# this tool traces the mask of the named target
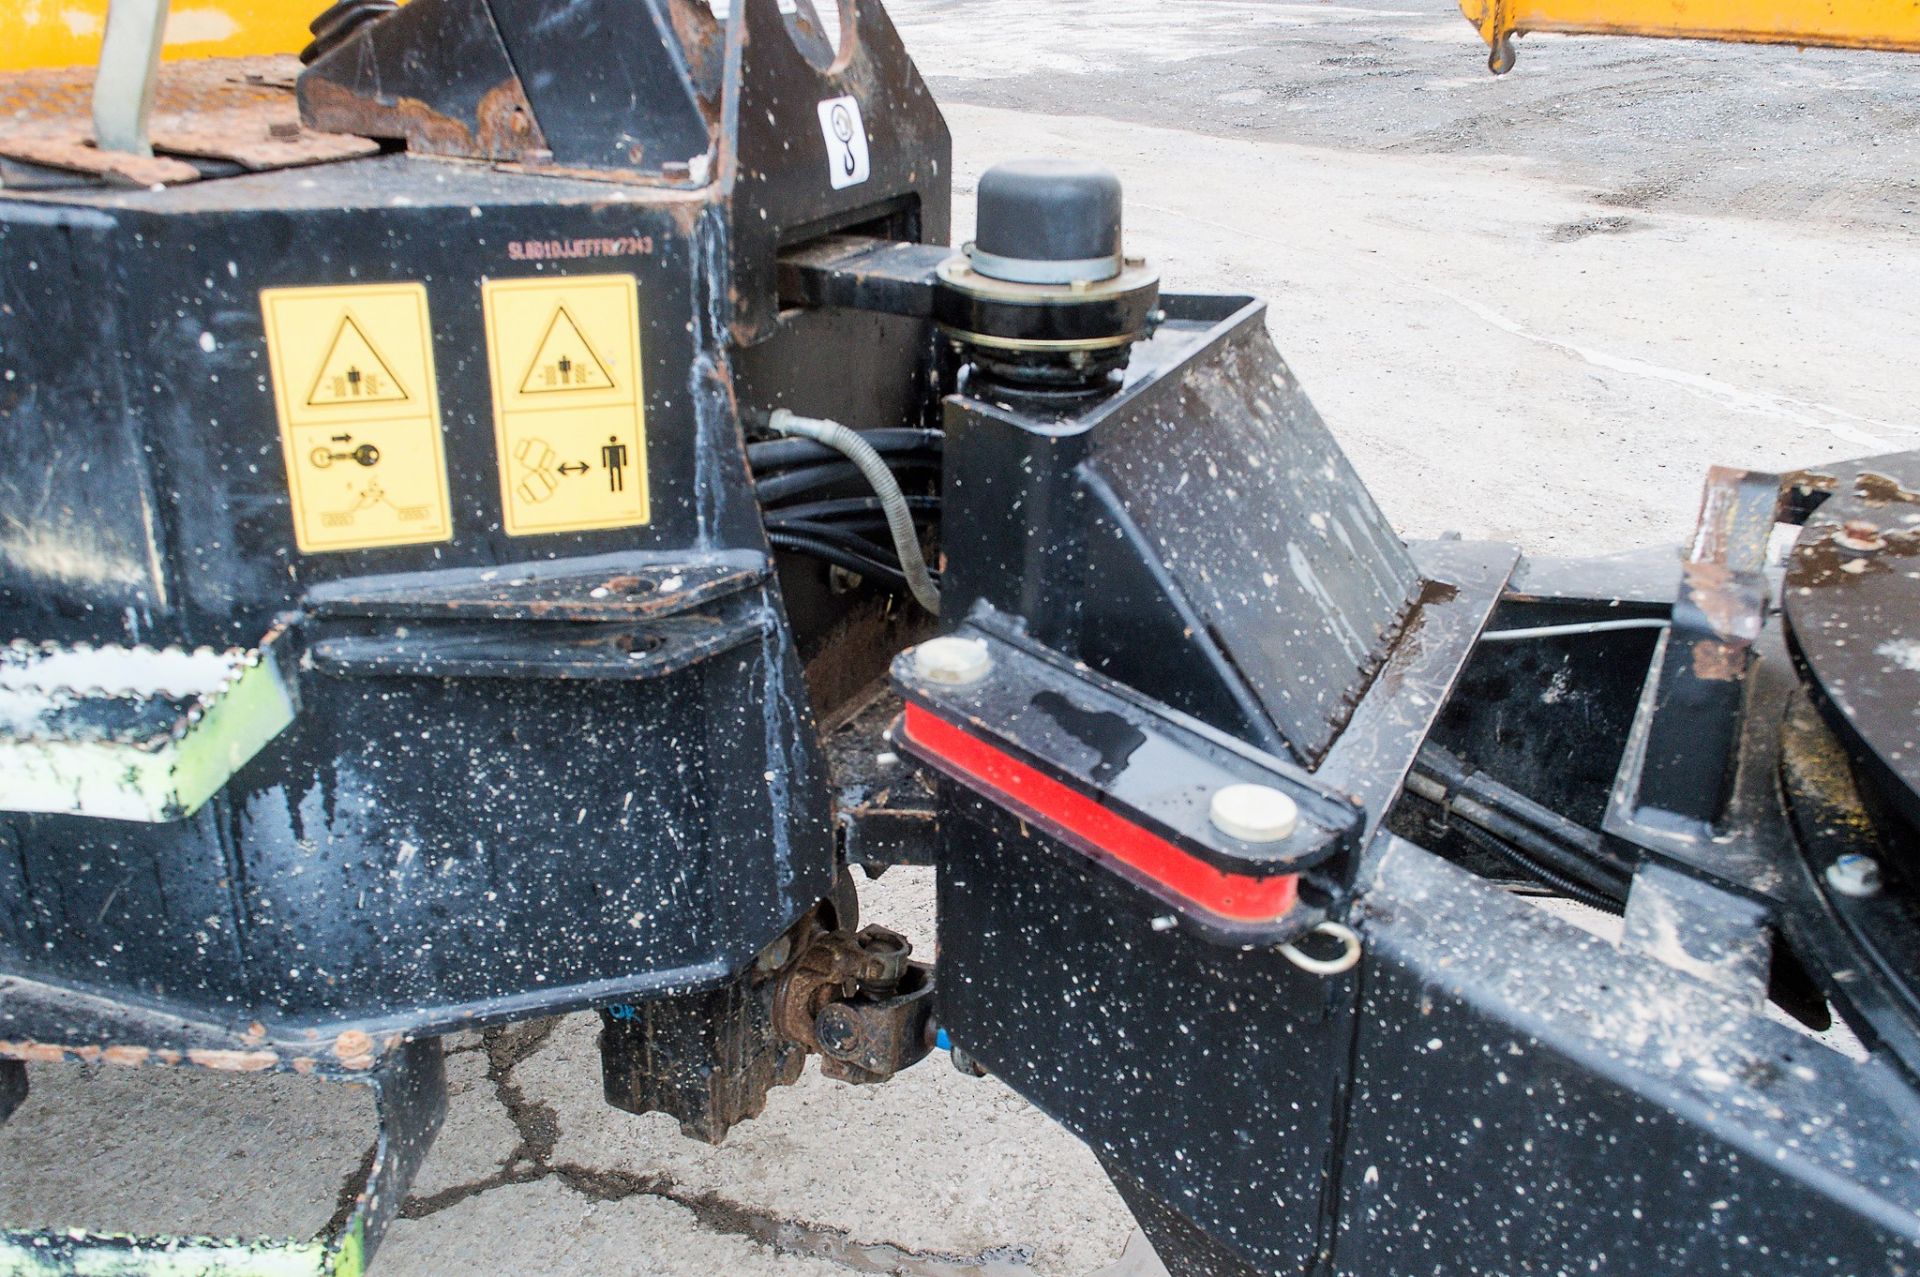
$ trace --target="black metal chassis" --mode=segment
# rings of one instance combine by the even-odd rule
[[[1902,958],[1858,944],[1841,916],[1904,907],[1834,896],[1819,875],[1846,843],[1819,849],[1818,838],[1858,827],[1849,788],[1822,817],[1793,778],[1820,732],[1782,637],[1765,545],[1778,520],[1800,521],[1851,469],[1817,477],[1714,472],[1692,550],[1587,562],[1527,562],[1505,547],[1444,541],[1411,546],[1422,589],[1324,757],[1271,751],[1236,718],[1246,700],[1194,694],[1209,681],[1129,679],[1147,735],[1208,720],[1270,769],[1270,783],[1349,797],[1359,842],[1314,861],[1297,915],[1262,934],[1228,929],[922,749],[941,790],[938,1017],[955,1045],[1090,1143],[1172,1271],[1179,1274],[1687,1272],[1900,1274],[1920,1258],[1920,1139]],[[895,677],[909,704],[929,705],[1119,810],[1130,810],[1125,751],[1104,772],[1028,710],[1036,676],[1077,716],[1112,708],[1099,659],[1050,655],[1029,612],[1089,598],[1073,566],[1034,551],[959,626],[990,641],[997,672],[965,693],[927,685],[903,658]],[[1621,919],[1547,908],[1477,862],[1400,785],[1424,741],[1444,743],[1496,779],[1591,826],[1637,868]],[[1280,947],[1324,916],[1345,917],[1366,945],[1357,969],[1329,977],[1300,971]],[[1188,349],[1158,361],[1119,397],[1178,394],[1150,383],[1202,377],[1236,327],[1225,319]],[[1812,972],[1814,1022],[1831,1002],[1859,1039],[1844,1049],[1792,1025],[1781,1008]],[[1138,598],[1104,609],[1102,652],[1127,646],[1161,622]],[[947,546],[955,553],[973,532],[952,487],[964,400],[950,401]],[[1629,628],[1486,644],[1480,631],[1610,621]],[[1261,575],[1261,561],[1207,563],[1228,588]],[[1014,448],[1026,492],[1058,481]],[[1103,426],[1093,425],[1068,470],[1100,452]],[[1046,439],[1082,435],[1033,417],[1023,427]],[[1224,433],[1203,413],[1183,422],[1201,440]],[[1833,530],[1816,516],[1802,541],[1816,544]],[[1195,314],[1196,299],[1172,298],[1169,314]],[[1304,665],[1326,658],[1308,642],[1295,649]]]
[[[750,419],[780,405],[820,414],[914,411],[933,343],[920,327],[884,317],[781,316],[774,276],[781,245],[845,229],[945,241],[950,177],[945,125],[879,5],[861,5],[837,62],[803,14],[748,0],[722,25],[679,0],[650,2],[642,26],[623,4],[575,5],[537,34],[523,4],[428,0],[364,29],[300,82],[365,133],[410,141],[413,152],[143,190],[65,182],[0,198],[1,504],[31,536],[0,547],[0,633],[41,643],[251,646],[279,626],[299,714],[207,804],[183,819],[149,825],[71,815],[0,815],[0,1121],[25,1095],[24,1063],[69,1060],[305,1074],[375,1087],[387,1149],[346,1232],[310,1244],[151,1239],[155,1249],[201,1246],[211,1273],[252,1245],[299,1256],[315,1272],[355,1272],[372,1252],[445,1108],[438,1037],[460,1027],[727,989],[836,890],[839,875],[820,719],[883,671],[892,649],[821,623],[825,568],[777,559],[764,534],[744,448]],[[452,516],[444,542],[308,554],[296,545],[267,366],[261,289],[406,281],[426,291]],[[651,515],[645,526],[517,538],[506,533],[489,393],[482,281],[610,274],[636,279]],[[380,122],[423,106],[374,65],[392,55],[428,83],[428,123],[452,121],[495,23],[515,28],[545,148],[487,154]],[[839,94],[865,104],[872,172],[860,186],[831,190],[815,103]],[[78,1269],[140,1242],[10,1233],[0,1262]],[[580,151],[592,102],[619,99],[673,126],[608,156]],[[574,67],[582,40],[604,52],[593,86],[540,70],[550,58]],[[806,663],[837,664],[844,680],[816,695]],[[831,384],[816,376],[822,350],[852,350]]]
[[[1906,906],[1834,897],[1821,873],[1837,856],[1902,836],[1859,816],[1867,803],[1780,630],[1764,538],[1849,478],[1715,473],[1689,554],[1590,564],[1527,562],[1506,545],[1399,542],[1272,347],[1256,302],[1172,295],[1116,394],[1069,404],[963,376],[930,324],[950,176],[945,130],[877,5],[854,5],[859,55],[824,70],[769,0],[741,3],[722,40],[672,0],[644,6],[677,61],[640,47],[596,65],[658,125],[607,152],[600,80],[519,82],[511,67],[542,57],[522,0],[416,0],[302,85],[307,110],[463,163],[399,155],[167,192],[67,192],[0,204],[8,351],[41,371],[0,398],[12,448],[0,498],[53,511],[47,535],[137,568],[76,583],[22,555],[0,561],[0,613],[19,632],[68,641],[254,642],[272,623],[291,622],[303,718],[197,817],[138,831],[62,817],[7,817],[1,837],[0,1008],[0,1119],[25,1096],[23,1061],[62,1059],[298,1071],[375,1086],[385,1131],[374,1175],[341,1236],[293,1246],[317,1273],[359,1271],[444,1109],[437,1033],[592,1004],[678,1027],[697,1071],[715,1040],[770,1078],[791,1074],[792,1046],[729,1008],[774,995],[743,973],[835,888],[835,839],[874,866],[921,857],[939,865],[940,1025],[957,1046],[1089,1142],[1176,1274],[1907,1273],[1920,1261],[1920,1119]],[[858,709],[849,694],[916,630],[770,553],[753,500],[742,425],[775,405],[864,424],[945,424],[945,627],[986,641],[1003,682],[957,695],[895,665],[901,694],[1222,873],[1299,880],[1300,904],[1255,926],[1222,919],[920,751],[938,795],[860,783],[833,812],[817,724]],[[457,534],[445,547],[304,558],[293,552],[263,385],[257,288],[428,276],[440,363]],[[656,519],[639,533],[570,535],[532,551],[502,534],[472,292],[509,243],[648,242],[632,262],[556,266],[641,275]],[[1401,788],[1429,740],[1602,835],[1636,869],[1617,932],[1517,893]],[[868,191],[829,196],[799,177],[822,83],[888,108]],[[1206,827],[1201,799],[1224,776],[1295,795],[1311,832],[1284,855],[1234,845]],[[6,1257],[56,1272],[141,1248],[243,1268],[248,1244],[7,1234]],[[432,97],[425,131],[398,74],[415,25],[476,56],[415,86]],[[1790,972],[1841,1012],[1862,1046],[1850,1055],[1788,1026]],[[1332,976],[1297,965],[1317,926],[1343,920],[1360,934],[1360,964]],[[1483,631],[1596,620],[1669,621],[1668,627],[1486,643]],[[609,1068],[609,1091],[651,1106],[686,1080]],[[751,1084],[714,1101],[709,1132],[757,1110]],[[610,5],[568,6],[576,41],[606,32]],[[721,169],[709,184],[674,157],[705,136]],[[879,716],[867,710],[851,749],[873,752]],[[112,358],[74,363],[76,331]],[[619,183],[566,169],[627,165]],[[224,918],[207,940],[174,923]]]

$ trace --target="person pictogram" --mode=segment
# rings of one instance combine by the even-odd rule
[[[620,442],[617,436],[609,436],[608,443],[601,448],[601,463],[608,473],[609,492],[624,492],[624,471],[628,464],[629,450],[626,444]]]

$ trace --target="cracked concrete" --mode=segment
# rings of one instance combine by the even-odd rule
[[[614,1207],[641,1197],[678,1207],[705,1233],[832,1265],[834,1270],[946,1277],[1086,1274],[1116,1258],[1131,1220],[1085,1150],[998,1083],[962,1076],[938,1058],[885,1086],[854,1088],[828,1081],[812,1065],[797,1085],[775,1091],[762,1117],[735,1129],[717,1149],[685,1139],[663,1114],[637,1117],[607,1109],[598,1092],[597,1017],[579,1015],[491,1030],[449,1055],[451,1106],[447,1129],[423,1168],[392,1237],[411,1236],[449,1212],[467,1218],[520,1209],[524,1189],[553,1182],[581,1201]],[[932,947],[930,876],[925,870],[897,870],[863,888],[863,915],[902,930],[923,951]],[[412,1272],[390,1249],[382,1254],[383,1273]],[[913,1131],[907,1141],[875,1137],[886,1131]]]
[[[1103,158],[1127,181],[1131,244],[1160,263],[1171,288],[1264,294],[1278,343],[1399,529],[1515,539],[1539,552],[1592,553],[1679,540],[1690,526],[1707,464],[1803,465],[1920,437],[1914,166],[1920,59],[1630,42],[1528,40],[1513,77],[1486,78],[1479,43],[1447,0],[1353,0],[1330,6],[1208,0],[900,0],[891,6],[955,128],[958,234],[969,228],[972,182],[993,159],[1053,150]],[[670,1119],[630,1117],[602,1106],[590,1017],[461,1037],[453,1046],[449,1119],[375,1265],[376,1277],[434,1277],[469,1269],[688,1277],[859,1273],[1072,1277],[1145,1271],[1141,1253],[1120,1258],[1131,1223],[1087,1152],[995,1081],[961,1078],[938,1056],[883,1088],[848,1088],[809,1073],[715,1150],[682,1140]],[[323,1226],[366,1154],[372,1107],[364,1091],[285,1079],[33,1066],[34,1096],[0,1135],[0,1222],[308,1234]],[[862,887],[866,913],[927,945],[932,937],[927,874],[901,871]]]
[[[768,1249],[749,1239],[711,1232],[689,1208],[663,1197],[644,1195],[609,1204],[581,1194],[554,1176],[473,1197],[427,1220],[403,1222],[392,1231],[376,1262],[376,1273],[509,1272],[531,1274],[615,1273],[649,1277],[685,1274],[726,1274],[777,1271],[803,1277],[844,1277],[847,1269],[827,1261],[782,1256],[777,1270],[770,1270]]]
[[[178,1231],[186,1220],[203,1232],[307,1237],[322,1230],[337,1208],[340,1187],[360,1170],[375,1121],[371,1091],[355,1085],[322,1085],[294,1076],[231,1077],[195,1071],[70,1065],[29,1065],[32,1093],[0,1132],[0,1222],[13,1227],[71,1227],[140,1232]],[[259,1190],[290,1176],[299,1191]]]

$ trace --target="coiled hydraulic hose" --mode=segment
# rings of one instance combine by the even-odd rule
[[[910,593],[930,614],[939,615],[940,595],[925,562],[908,501],[890,468],[874,447],[854,431],[835,421],[800,416],[786,409],[777,409],[770,415],[769,426],[776,433],[808,439],[833,449],[848,459],[875,490]]]

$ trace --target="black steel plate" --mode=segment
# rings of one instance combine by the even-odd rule
[[[1920,824],[1920,451],[1866,458],[1841,468],[1837,488],[1809,522],[1790,558],[1782,604],[1795,652],[1818,686],[1830,721],[1872,778],[1909,821]],[[1849,523],[1868,536],[1865,550],[1849,549],[1842,532]]]

